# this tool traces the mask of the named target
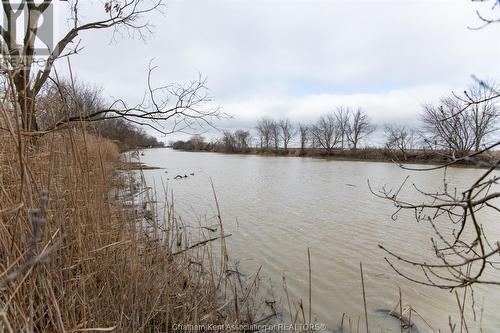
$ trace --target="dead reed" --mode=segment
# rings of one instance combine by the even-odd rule
[[[7,131],[0,132],[0,260],[0,332],[74,332],[97,331],[136,332],[166,332],[172,330],[173,325],[186,324],[250,324],[259,319],[254,317],[251,302],[253,281],[241,281],[240,274],[235,274],[227,262],[227,251],[223,254],[224,262],[215,262],[208,244],[213,240],[228,236],[221,233],[213,239],[201,239],[194,242],[183,236],[172,204],[164,221],[160,223],[154,213],[153,202],[137,202],[137,195],[141,190],[131,173],[118,173],[119,155],[117,147],[109,141],[88,135],[81,129],[72,129],[63,132],[51,133],[33,141]]]

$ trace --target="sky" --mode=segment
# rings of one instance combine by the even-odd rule
[[[147,18],[155,26],[144,42],[136,38],[113,38],[112,31],[93,31],[80,34],[83,50],[72,58],[72,68],[78,79],[102,87],[105,95],[134,102],[141,99],[147,86],[147,70],[151,59],[158,68],[155,72],[155,83],[183,82],[196,79],[200,73],[208,79],[208,86],[216,104],[233,117],[216,123],[220,129],[254,128],[256,121],[263,116],[274,118],[289,117],[294,121],[313,122],[322,114],[332,111],[338,106],[361,107],[377,125],[392,122],[416,125],[423,102],[438,103],[439,99],[452,91],[461,92],[472,82],[471,75],[486,79],[500,79],[500,24],[477,30],[467,29],[480,24],[475,11],[500,16],[500,5],[492,11],[492,2],[480,3],[468,0],[390,1],[375,0],[283,1],[170,0],[162,14],[154,13]],[[80,10],[83,22],[103,14],[102,1],[90,0]],[[166,142],[185,137],[179,134],[164,137],[158,133],[150,132]],[[64,73],[66,62],[60,62],[57,69]],[[58,27],[62,32],[66,26],[62,22]]]

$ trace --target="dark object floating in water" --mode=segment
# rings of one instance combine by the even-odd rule
[[[419,332],[419,331],[415,324],[416,323],[411,322],[410,319],[405,316],[398,313],[398,312],[385,309],[379,309],[375,310],[375,312],[376,313],[384,314],[386,317],[390,317],[394,319],[399,321],[402,325],[404,332],[420,333]]]
[[[193,176],[196,174],[192,173],[189,175]]]
[[[346,183],[346,185],[352,187],[356,187],[356,185],[352,184]]]
[[[145,154],[143,153],[141,153],[141,156],[145,156]]]
[[[179,179],[188,178],[188,176],[187,175],[181,176],[183,175],[178,175],[173,179]]]

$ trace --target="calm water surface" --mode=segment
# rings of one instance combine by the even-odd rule
[[[348,314],[356,323],[363,310],[359,263],[363,262],[368,306],[372,331],[379,325],[385,326],[385,331],[400,331],[375,313],[375,309],[393,309],[398,301],[398,286],[402,289],[404,305],[410,304],[432,327],[449,332],[448,319],[449,314],[457,321],[458,309],[454,293],[414,284],[399,277],[384,261],[384,252],[378,248],[378,243],[408,258],[432,258],[429,239],[432,235],[430,228],[423,223],[417,224],[410,213],[399,213],[395,222],[390,218],[395,209],[390,203],[375,197],[368,189],[367,179],[375,189],[383,186],[396,187],[408,176],[424,190],[435,190],[443,183],[443,172],[409,172],[389,163],[338,161],[328,161],[320,159],[182,152],[165,149],[145,150],[140,160],[148,165],[165,169],[145,171],[147,182],[161,192],[162,182],[173,191],[178,212],[185,221],[196,221],[205,216],[209,218],[216,213],[210,180],[212,179],[218,196],[226,231],[233,234],[227,241],[232,259],[239,260],[241,270],[251,273],[262,265],[263,283],[272,285],[274,296],[286,304],[283,296],[282,277],[286,276],[290,296],[296,300],[302,298],[307,307],[308,291],[307,248],[311,248],[313,279],[313,316],[333,330],[339,325],[343,313]],[[500,288],[479,286],[476,291],[478,321],[468,323],[472,326],[478,325],[481,309],[484,308],[482,322],[483,332],[500,332]],[[453,168],[447,171],[450,182],[459,188],[463,188],[482,172],[477,169]],[[483,217],[490,232],[495,234],[491,239],[498,240],[500,235],[500,223],[487,214]],[[196,174],[181,180],[174,180],[175,175]],[[430,332],[422,322],[418,322],[420,332]],[[409,185],[407,197],[414,195]],[[404,271],[411,272],[411,268],[403,267]]]

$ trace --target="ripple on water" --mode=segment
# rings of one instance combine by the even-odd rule
[[[390,217],[394,210],[393,206],[374,197],[368,190],[367,179],[376,189],[387,183],[389,187],[397,187],[409,173],[390,163],[331,161],[303,158],[284,158],[177,152],[163,149],[149,151],[142,159],[145,164],[168,167],[169,174],[188,174],[196,169],[195,176],[181,181],[170,181],[169,185],[176,195],[178,210],[192,217],[215,214],[210,178],[214,183],[218,195],[226,230],[234,235],[228,239],[232,257],[240,260],[242,269],[254,270],[262,265],[262,274],[272,279],[275,293],[283,299],[283,293],[279,293],[283,274],[286,274],[290,297],[307,300],[308,293],[307,248],[311,248],[313,276],[313,312],[320,322],[326,322],[333,330],[339,323],[344,312],[356,320],[363,312],[359,264],[363,262],[370,319],[374,324],[382,319],[374,310],[394,307],[398,301],[398,287],[402,288],[404,304],[411,304],[433,327],[448,330],[448,315],[458,313],[453,293],[419,286],[398,277],[384,261],[384,254],[377,246],[381,243],[402,255],[416,258],[429,256],[431,250],[429,240],[431,230],[429,226],[415,223],[411,214],[399,213],[395,222]],[[484,332],[494,332],[500,325],[500,297],[488,287],[481,287],[476,294],[479,304],[485,296],[483,323]],[[410,182],[418,183],[423,189],[434,189],[442,184],[442,172],[411,174]],[[460,168],[447,171],[454,185],[463,187],[482,170]],[[145,172],[148,182],[160,184],[160,177],[165,177],[164,170],[149,170]],[[500,234],[500,224],[492,222],[491,231]]]

